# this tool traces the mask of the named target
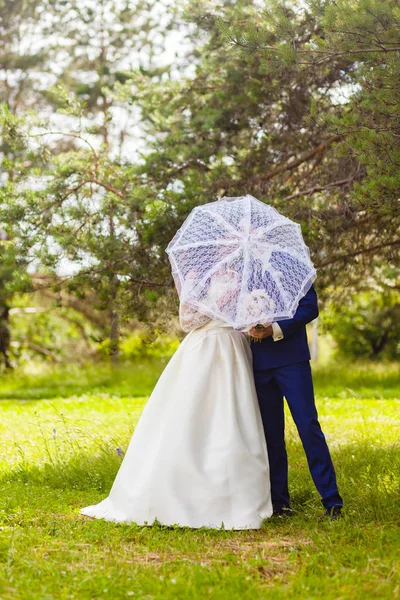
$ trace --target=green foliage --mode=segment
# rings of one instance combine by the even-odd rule
[[[0,60],[2,75],[0,82],[0,97],[13,111],[29,109],[40,97],[40,92],[43,88],[43,80],[42,73],[50,68],[49,61],[51,54],[47,45],[42,43],[37,45],[37,37],[34,32],[44,35],[43,29],[40,25],[40,14],[47,8],[49,3],[36,0],[15,0],[11,2],[7,0],[0,0],[1,39],[0,44]],[[28,35],[31,42],[23,48]]]
[[[26,295],[13,298],[13,308],[10,315],[10,325],[12,332],[12,359],[15,367],[22,367],[32,362],[38,364],[41,360],[47,363],[65,362],[65,364],[82,363],[95,356],[96,345],[94,341],[96,330],[91,323],[78,312],[67,307],[57,306],[55,302],[40,300],[37,295]]]
[[[400,582],[398,577],[399,513],[398,498],[400,482],[398,382],[392,398],[381,400],[362,394],[357,375],[352,380],[353,392],[346,389],[348,381],[326,371],[326,382],[335,386],[336,397],[330,399],[327,386],[319,387],[318,409],[323,427],[328,437],[346,507],[344,520],[333,523],[319,520],[322,508],[310,478],[303,450],[289,415],[287,421],[287,437],[290,466],[290,484],[295,514],[290,520],[270,519],[260,531],[234,532],[169,528],[158,525],[148,528],[89,520],[79,515],[79,508],[98,501],[108,493],[121,461],[118,451],[124,452],[145,403],[139,372],[126,397],[116,397],[111,388],[75,396],[73,387],[63,390],[60,397],[47,401],[7,400],[0,402],[0,526],[0,594],[3,600],[27,600],[46,597],[66,600],[72,596],[84,600],[95,598],[162,598],[166,600],[251,598],[257,600],[268,598],[297,600],[304,597],[332,600],[339,598],[371,599],[395,597]],[[50,390],[57,382],[60,386],[64,375],[60,371],[47,374],[42,384]],[[78,395],[84,371],[73,374]],[[360,372],[372,374],[381,367],[366,365]],[[119,370],[115,382],[132,376],[129,368],[125,375]],[[153,365],[153,379],[161,368]],[[348,368],[341,375],[348,376]]]
[[[384,264],[398,268],[399,228],[398,190],[400,186],[399,113],[398,8],[392,1],[368,0],[358,3],[313,0],[307,3],[270,0],[261,12],[257,2],[229,0],[210,9],[209,3],[189,0],[184,7],[188,23],[176,22],[176,6],[170,6],[160,21],[157,3],[139,0],[120,4],[105,0],[95,4],[72,1],[48,3],[49,15],[44,19],[39,12],[11,12],[10,31],[23,27],[25,17],[39,40],[49,28],[62,33],[70,49],[54,83],[41,90],[37,116],[28,101],[21,111],[8,99],[0,115],[5,176],[0,187],[0,223],[13,241],[15,256],[22,264],[33,264],[54,294],[74,296],[102,316],[102,335],[115,357],[121,329],[133,317],[157,327],[177,308],[165,247],[193,207],[223,195],[253,194],[300,223],[318,270],[318,284],[322,299],[347,289],[373,288]],[[174,65],[160,66],[155,57],[171,27],[187,27],[188,51]],[[137,133],[125,130],[123,114],[131,124],[140,115],[140,142],[147,141],[143,153],[128,151]],[[43,69],[64,49],[55,44],[46,46]],[[10,32],[9,46],[16,43]]]
[[[239,50],[247,63],[251,56],[272,78],[288,72],[297,93],[297,110],[302,100],[300,82],[306,85],[307,103],[303,110],[310,112],[306,130],[318,129],[336,143],[332,150],[321,155],[306,175],[307,185],[302,184],[299,177],[289,179],[293,190],[288,199],[296,197],[296,212],[301,215],[305,210],[298,203],[307,200],[309,220],[318,218],[319,224],[313,223],[311,242],[314,251],[323,255],[320,272],[324,277],[324,283],[333,278],[349,287],[365,285],[365,276],[386,262],[398,266],[400,213],[398,204],[400,148],[399,112],[400,84],[399,37],[400,15],[397,3],[390,0],[367,0],[360,2],[310,0],[306,3],[275,1],[268,2],[268,9],[247,21],[246,26],[229,25],[229,17],[217,23],[225,40]],[[251,71],[245,77],[255,80]]]
[[[0,373],[4,367],[11,368],[12,364],[10,357],[10,345],[11,339],[9,313],[10,305],[13,293],[17,289],[21,289],[26,286],[27,277],[23,270],[13,241],[9,239],[9,235],[6,229],[2,229],[0,220]]]
[[[145,333],[138,332],[135,334],[127,334],[122,340],[120,346],[121,357],[129,360],[141,358],[160,359],[170,358],[178,348],[180,341],[176,338],[170,338],[164,335],[159,336],[154,340]],[[110,344],[108,338],[100,343],[97,349],[98,355],[110,356]]]
[[[0,187],[0,223],[8,223],[19,255],[37,267],[47,278],[48,286],[59,293],[63,290],[81,299],[90,297],[98,311],[108,314],[108,336],[111,355],[117,356],[121,323],[125,317],[139,316],[146,317],[146,309],[157,304],[159,294],[150,298],[141,296],[146,287],[164,286],[151,280],[152,251],[140,245],[139,221],[148,224],[147,203],[154,201],[144,189],[139,189],[134,167],[126,158],[126,144],[132,144],[131,132],[124,127],[131,122],[138,107],[127,101],[121,102],[120,88],[129,78],[124,68],[146,47],[146,60],[141,60],[141,66],[150,73],[155,53],[160,51],[164,35],[174,14],[172,9],[160,25],[158,14],[160,3],[148,0],[130,0],[121,4],[105,0],[96,4],[71,1],[49,3],[49,14],[39,15],[31,33],[34,38],[46,38],[43,31],[50,27],[54,44],[51,51],[62,55],[55,83],[42,92],[42,101],[51,109],[43,112],[40,105],[36,114],[26,109],[21,115],[9,101],[1,110],[0,126],[6,151],[2,160],[9,172],[5,185]],[[67,40],[68,53],[63,47]]]
[[[71,149],[53,156],[52,161],[42,167],[39,178],[47,182],[36,191],[13,184],[3,191],[0,207],[0,222],[13,223],[13,233],[19,255],[37,261],[54,291],[63,290],[82,299],[90,297],[98,311],[109,311],[110,323],[108,334],[112,338],[112,323],[134,316],[152,321],[161,294],[170,280],[165,281],[166,261],[163,249],[154,244],[159,233],[156,229],[163,221],[165,233],[166,212],[162,202],[144,187],[140,189],[133,167],[110,159],[107,152],[94,150],[89,141],[89,133],[70,133],[84,145],[81,149]],[[9,115],[3,121],[3,129],[19,128],[18,140],[29,135],[29,122],[23,123]],[[66,276],[59,275],[66,266],[72,267],[74,274]],[[41,155],[46,151],[40,146],[36,155]]]
[[[158,337],[154,340],[145,335],[130,335],[125,338],[121,345],[122,354],[128,359],[135,359],[145,357],[159,359],[166,359],[171,357],[178,348],[180,341],[176,338],[170,338],[164,335]]]
[[[399,346],[400,334],[400,306],[397,293],[368,292],[359,294],[353,298],[349,306],[333,307],[326,318],[329,329],[337,345],[339,355],[352,358],[393,359],[400,360],[400,350]]]

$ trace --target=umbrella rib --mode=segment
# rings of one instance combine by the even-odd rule
[[[290,304],[290,300],[287,295],[280,281],[278,276],[276,275],[276,271],[274,268],[271,272],[271,276],[283,298],[287,303],[289,306]]]
[[[300,254],[295,250],[290,249],[283,247],[285,246],[280,247],[276,244],[271,244],[271,246],[277,246],[278,251],[282,251],[287,253],[298,259],[301,262],[305,263],[309,257],[304,257],[306,256]],[[287,219],[287,222],[283,222],[281,221],[273,224],[263,229],[263,234],[268,233],[274,229],[278,227],[287,226],[297,226],[296,223]],[[300,241],[305,245],[304,241],[300,233]],[[265,241],[264,244],[269,245],[268,241]],[[287,218],[283,217],[285,220]]]
[[[269,249],[271,254],[274,252],[278,252],[285,253],[299,260],[302,264],[307,265],[307,261],[311,261],[309,257],[302,255],[295,250],[276,244],[271,244],[267,242],[263,242],[262,245],[265,245]]]
[[[271,275],[281,294],[288,304],[288,306],[292,304],[286,293],[279,279],[276,275],[278,269],[274,269],[271,264],[272,269],[271,271]],[[295,258],[300,261],[303,265],[307,266],[304,257],[300,256],[297,252],[287,248],[280,248],[274,244],[274,248],[275,249],[271,250],[271,255],[273,251],[284,252]]]
[[[275,249],[270,252],[280,252],[285,253],[295,258],[300,262],[305,265],[307,265],[307,260],[312,261],[307,257],[303,256],[300,254],[295,250],[288,248],[276,246],[274,243]]]
[[[282,219],[268,226],[262,227],[263,231],[263,233],[268,233],[274,229],[278,227],[287,226],[296,226],[297,224],[289,219],[284,218],[283,216]]]
[[[245,245],[243,248],[244,257],[243,255],[243,264],[242,279],[239,294],[238,298],[243,300],[242,296],[246,286],[247,282],[246,278],[249,266],[249,250]],[[251,201],[248,206],[248,211],[247,218],[248,216],[247,227],[247,235],[248,237],[250,232],[251,226]],[[243,302],[238,308],[239,315],[242,317],[244,308]],[[237,316],[235,320],[238,320]]]
[[[270,251],[271,253],[276,252],[282,252],[294,257],[295,258],[304,265],[306,266],[305,257],[296,252],[296,251],[273,244]],[[283,298],[290,306],[291,302],[287,295],[287,294],[282,285],[277,274],[278,270],[274,268],[271,264],[269,260],[268,261],[271,267],[270,273],[272,278],[276,285]]]
[[[240,233],[227,221],[216,211],[210,210],[211,211],[207,211],[210,215],[221,223],[222,223],[224,227],[230,230],[239,238],[240,238]]]
[[[172,251],[185,249],[189,249],[198,247],[211,246],[221,246],[238,245],[240,239],[235,239],[231,240],[222,240],[202,241],[181,245],[177,244],[171,249]]]

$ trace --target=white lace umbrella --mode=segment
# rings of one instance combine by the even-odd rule
[[[224,197],[214,202],[194,208],[167,248],[174,278],[181,303],[213,319],[221,319],[237,329],[245,330],[257,324],[292,318],[300,300],[310,287],[316,276],[316,271],[310,259],[309,251],[303,240],[300,225],[283,216],[274,208],[259,201],[251,195],[237,197]]]

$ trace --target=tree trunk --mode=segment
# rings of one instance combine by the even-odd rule
[[[371,358],[374,358],[378,356],[383,350],[387,343],[388,337],[388,333],[387,331],[383,333],[383,335],[377,340],[375,340],[371,342],[372,349]]]
[[[110,264],[110,275],[109,273],[110,281],[110,295],[109,312],[110,332],[109,336],[110,344],[110,353],[112,363],[118,363],[119,347],[119,337],[120,331],[118,314],[116,309],[116,305],[118,290],[118,279],[115,273],[111,271],[112,267]],[[115,230],[113,214],[112,211],[109,216],[109,222],[110,236],[113,240],[115,237]]]
[[[13,369],[8,354],[11,340],[9,322],[9,310],[7,306],[0,307],[0,354],[3,355],[4,362],[6,369]]]
[[[119,333],[120,335],[119,326],[119,320],[118,315],[114,308],[115,306],[115,300],[113,299],[110,304],[109,316],[110,324],[110,332],[109,336],[110,346],[110,354],[111,360],[115,365],[118,361],[119,357]]]

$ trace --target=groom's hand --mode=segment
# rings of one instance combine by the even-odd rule
[[[273,332],[272,325],[268,325],[268,326],[261,329],[254,327],[250,330],[250,336],[256,339],[264,339],[273,335]]]

